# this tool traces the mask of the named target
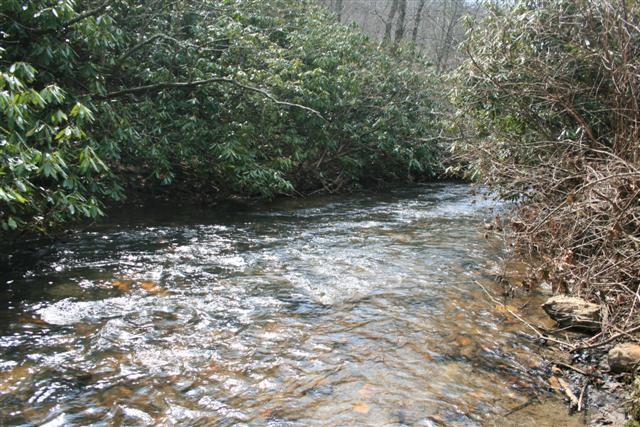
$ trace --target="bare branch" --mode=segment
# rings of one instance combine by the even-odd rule
[[[321,113],[314,109],[300,104],[279,100],[265,89],[260,88],[244,84],[230,78],[218,77],[213,78],[184,82],[164,82],[122,89],[117,91],[110,92],[103,95],[97,94],[87,95],[99,99],[113,99],[125,96],[153,92],[157,92],[166,89],[187,89],[215,83],[224,83],[231,84],[244,89],[258,93],[269,99],[276,104],[303,110],[313,114],[323,120],[328,121]]]

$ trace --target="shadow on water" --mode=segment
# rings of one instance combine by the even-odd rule
[[[86,425],[90,424],[269,425],[581,425],[581,419],[566,416],[561,402],[547,391],[540,348],[514,319],[484,298],[474,280],[491,284],[480,272],[503,253],[499,242],[484,239],[480,225],[493,214],[494,205],[462,184],[446,184],[367,194],[281,201],[242,208],[176,210],[167,205],[117,211],[106,221],[51,245],[47,252],[33,253],[34,242],[26,242],[11,254],[32,253],[2,272],[0,306],[0,424]],[[535,300],[520,310],[534,310]]]

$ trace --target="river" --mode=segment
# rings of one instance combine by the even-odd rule
[[[67,235],[44,251],[35,242],[23,242],[11,250],[12,267],[0,272],[0,425],[238,425],[303,426],[582,425],[582,418],[569,416],[563,402],[549,390],[547,369],[540,355],[543,351],[520,323],[485,297],[476,280],[498,293],[485,269],[504,254],[499,240],[485,237],[482,223],[493,215],[495,204],[460,184],[437,184],[383,192],[280,201],[248,207],[181,209],[165,205],[142,208],[120,208],[101,224]],[[535,295],[509,301],[514,309],[534,318],[540,310]]]

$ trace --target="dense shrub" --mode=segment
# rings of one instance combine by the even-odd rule
[[[103,201],[120,198],[133,188],[145,191],[161,189],[193,198],[213,198],[233,195],[267,197],[323,191],[337,191],[380,182],[428,178],[438,172],[438,149],[432,100],[433,82],[422,63],[400,51],[392,55],[377,48],[360,32],[336,23],[333,18],[306,1],[285,0],[111,1],[39,0],[27,3],[9,0],[0,4],[2,117],[0,155],[0,225],[4,228],[45,229],[78,216],[97,216]]]
[[[518,249],[533,256],[536,261],[538,279],[551,281],[557,291],[581,294],[610,307],[604,327],[608,333],[635,323],[636,295],[640,281],[640,105],[640,2],[560,1],[525,1],[510,9],[493,8],[482,22],[476,23],[464,48],[469,58],[456,73],[458,87],[454,96],[464,122],[478,137],[455,146],[469,168],[468,172],[480,177],[507,197],[518,200],[521,206],[512,223]]]

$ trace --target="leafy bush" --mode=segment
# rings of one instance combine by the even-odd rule
[[[3,118],[0,177],[6,196],[0,200],[0,217],[5,227],[42,230],[80,215],[96,216],[104,200],[117,199],[131,190],[155,191],[159,188],[191,198],[214,198],[231,196],[269,197],[323,191],[339,191],[392,180],[411,180],[432,177],[439,171],[433,89],[435,83],[423,64],[402,51],[393,56],[375,47],[366,37],[354,29],[343,26],[310,2],[290,0],[162,1],[58,1],[36,0],[23,7],[23,2],[10,0],[0,4],[0,26],[4,32],[5,48],[1,58],[4,110],[23,109],[30,122],[20,127]],[[33,165],[27,177],[14,171],[12,159],[26,156]],[[30,192],[16,190],[15,177],[29,181]],[[42,93],[43,102],[35,103],[19,93]],[[28,75],[18,75],[10,70],[29,69]],[[31,130],[45,125],[47,130],[34,135]],[[29,152],[40,149],[41,158]],[[9,83],[19,78],[19,86]]]
[[[93,121],[93,112],[77,101],[72,107],[65,104],[65,92],[52,83],[36,89],[30,85],[36,80],[36,70],[25,62],[15,62],[4,72],[0,71],[0,112],[4,120],[0,131],[0,227],[4,230],[28,228],[43,232],[55,224],[79,217],[95,218],[102,213],[98,197],[106,195],[116,199],[120,197],[120,187],[112,181],[108,168],[95,152],[95,141],[88,140],[82,126]]]

